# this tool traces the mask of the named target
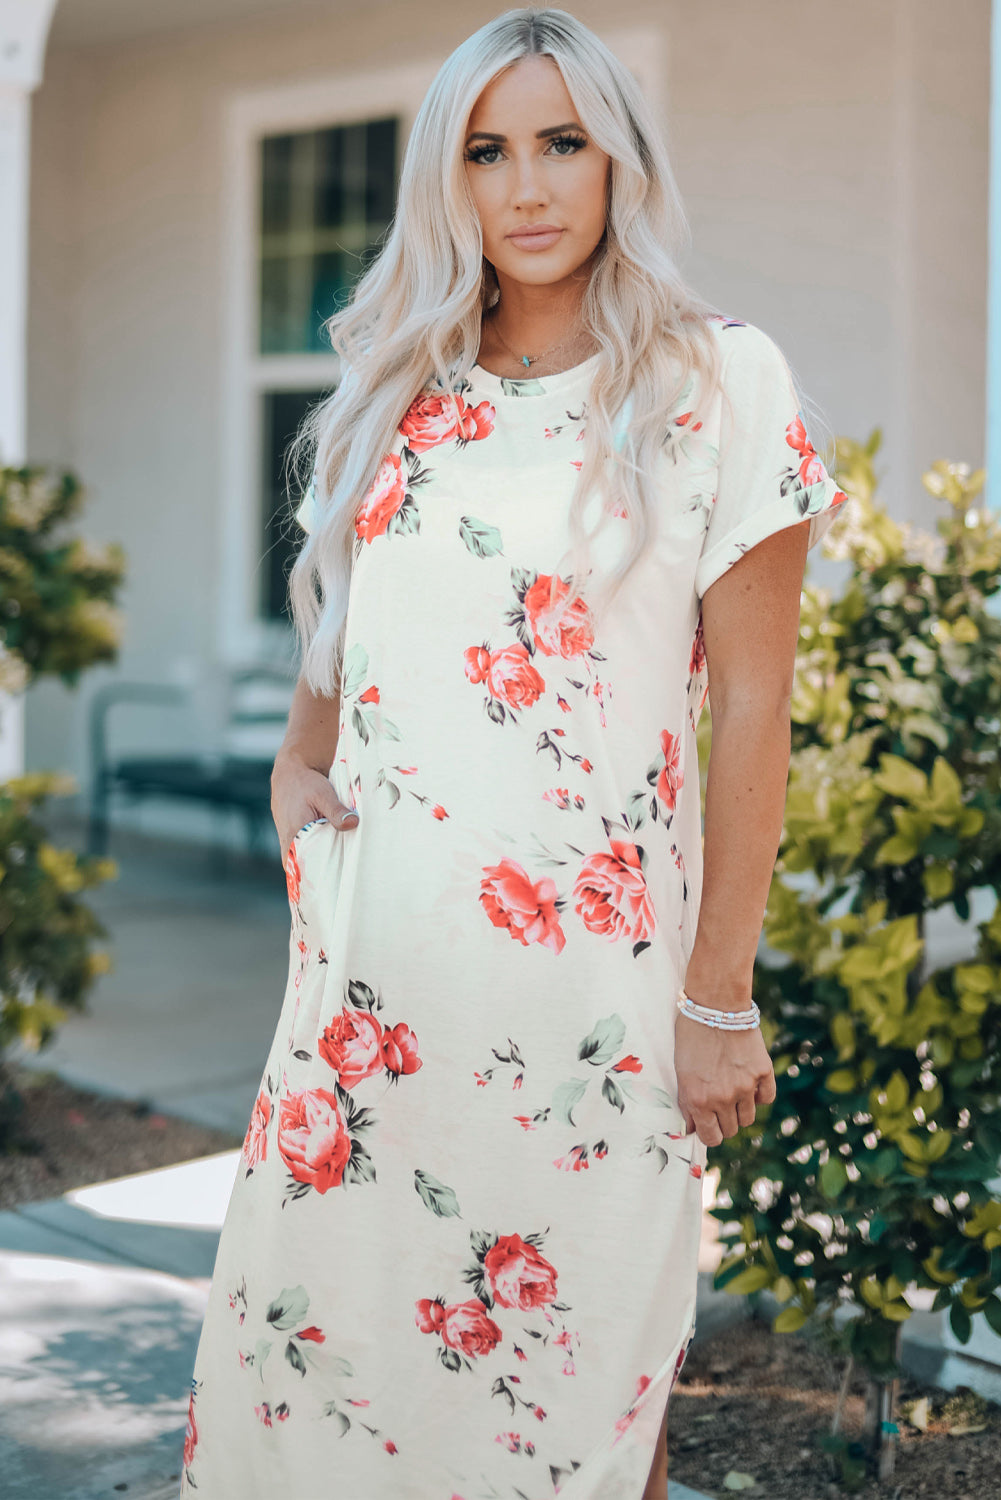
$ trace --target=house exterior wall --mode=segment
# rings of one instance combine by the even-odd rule
[[[226,486],[235,461],[226,378],[234,274],[226,128],[236,101],[255,91],[313,85],[361,71],[372,76],[372,113],[393,111],[393,70],[436,65],[464,36],[503,7],[472,3],[458,10],[374,1],[364,7],[314,4],[120,42],[60,46],[58,22],[33,110],[29,312],[28,459],[72,466],[90,490],[81,528],[94,539],[120,539],[127,550],[126,631],[118,666],[89,672],[76,692],[40,682],[27,698],[27,767],[59,766],[87,779],[86,706],[94,687],[113,677],[178,680],[202,662],[238,651],[244,628],[227,603],[241,505],[248,514],[255,497]],[[990,7],[986,0],[843,1],[727,0],[696,8],[670,0],[596,0],[572,9],[602,34],[640,33],[694,237],[684,268],[695,285],[729,313],[760,324],[783,345],[802,384],[835,432],[865,438],[874,425],[883,428],[884,495],[894,515],[931,525],[936,505],[921,488],[920,474],[935,457],[983,462],[986,298]],[[120,745],[209,744],[215,731],[211,695],[184,717],[150,709],[121,722]],[[209,826],[199,813],[149,807],[129,818],[142,827],[200,836]]]

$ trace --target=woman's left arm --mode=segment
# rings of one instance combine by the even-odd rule
[[[783,825],[790,752],[790,702],[799,630],[800,602],[809,528],[808,521],[779,529],[755,545],[708,588],[701,603],[712,722],[712,738],[706,788],[703,883],[697,929],[685,977],[685,990],[695,1001],[714,1008],[739,1010],[750,1007],[753,967]],[[711,1146],[754,1120],[755,1105],[775,1098],[774,1074],[760,1030],[718,1032],[678,1013],[675,1036],[675,1065],[678,1077],[678,1101],[689,1125]]]

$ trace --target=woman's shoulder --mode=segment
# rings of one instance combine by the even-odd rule
[[[722,371],[749,378],[786,365],[786,357],[776,340],[757,324],[715,313],[707,319],[709,327],[718,341],[722,358]]]

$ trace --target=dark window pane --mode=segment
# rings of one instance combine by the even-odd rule
[[[293,491],[291,497],[285,493],[287,451],[308,410],[328,394],[327,390],[267,392],[262,399],[262,514],[263,564],[261,571],[261,609],[264,619],[290,621],[287,605],[287,579],[293,561],[305,537],[293,515],[301,497]]]
[[[260,311],[260,349],[262,353],[292,353],[330,350],[322,325],[341,306],[391,224],[396,198],[399,121],[393,117],[267,138],[261,142]]]

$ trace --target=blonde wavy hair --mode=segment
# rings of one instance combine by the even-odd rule
[[[692,374],[698,375],[696,413],[704,412],[720,384],[720,352],[707,319],[724,315],[686,286],[677,259],[691,236],[660,128],[630,70],[580,21],[562,9],[528,7],[505,12],[472,34],[445,60],[420,107],[405,150],[394,222],[378,255],[357,282],[349,303],[325,323],[345,375],[334,392],[309,412],[289,450],[292,472],[314,477],[318,518],[288,577],[290,601],[303,678],[314,695],[339,694],[357,505],[370,487],[410,402],[431,383],[447,390],[476,363],[484,311],[498,295],[494,268],[485,260],[479,219],[467,182],[463,149],[469,116],[482,90],[499,72],[526,55],[548,55],[558,67],[588,137],[611,158],[606,228],[583,299],[583,322],[600,348],[590,393],[583,456],[569,511],[569,599],[579,593],[591,570],[590,546],[617,505],[625,506],[630,532],[620,563],[588,591],[588,605],[597,620],[655,535],[659,499],[656,461],[666,437],[668,416]],[[596,490],[606,499],[597,527],[584,527],[584,504]],[[629,398],[626,431],[616,443],[616,421]]]

